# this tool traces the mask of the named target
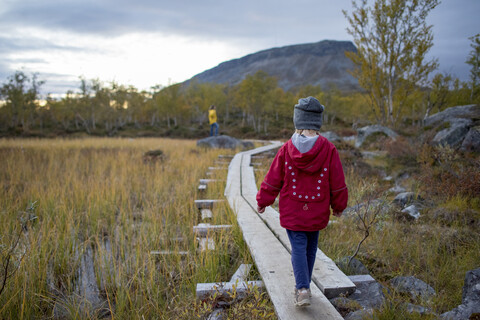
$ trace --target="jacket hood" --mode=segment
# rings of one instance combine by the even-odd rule
[[[287,142],[287,152],[295,166],[299,169],[303,171],[310,172],[315,172],[319,170],[324,165],[324,161],[329,158],[328,154],[330,151],[330,143],[327,139],[320,135],[319,135],[314,145],[309,151],[305,153],[301,153],[294,145],[291,139]]]

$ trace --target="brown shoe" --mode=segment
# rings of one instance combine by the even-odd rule
[[[295,305],[299,307],[308,306],[310,305],[310,290],[305,288],[300,288],[302,289],[295,289]]]

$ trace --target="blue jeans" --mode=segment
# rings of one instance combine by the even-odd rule
[[[319,231],[307,232],[309,231],[294,231],[286,229],[291,245],[291,258],[294,274],[297,289],[306,288],[310,288],[310,284],[317,251],[318,243]]]
[[[212,123],[210,126],[210,136],[213,136],[213,131],[215,127],[215,136],[219,135],[218,134],[218,129],[219,127],[217,123],[215,122],[216,123]]]

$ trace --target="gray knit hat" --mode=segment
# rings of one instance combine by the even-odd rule
[[[322,123],[322,118],[324,107],[316,98],[310,96],[310,97],[298,99],[298,103],[294,107],[294,115],[293,119],[294,123],[296,129],[303,129],[320,130]]]

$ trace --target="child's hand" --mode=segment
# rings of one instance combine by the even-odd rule
[[[265,209],[265,207],[261,207],[257,206],[257,209],[258,213],[264,213]]]
[[[344,211],[333,211],[333,215],[337,217],[341,217],[341,216],[343,212]]]

